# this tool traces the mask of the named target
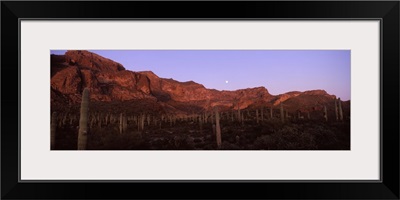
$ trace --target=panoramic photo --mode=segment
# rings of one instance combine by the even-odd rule
[[[346,50],[50,50],[51,93],[50,150],[56,150],[350,150],[350,64],[351,50]]]

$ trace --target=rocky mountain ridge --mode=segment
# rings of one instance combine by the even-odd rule
[[[81,98],[81,94],[84,88],[90,88],[90,100],[98,103],[117,102],[142,101],[151,102],[151,107],[159,107],[169,112],[194,112],[208,109],[215,106],[218,106],[224,109],[243,109],[262,106],[267,106],[271,107],[280,105],[282,103],[289,109],[294,111],[299,110],[320,109],[324,104],[334,102],[336,95],[331,95],[323,90],[314,90],[302,92],[295,91],[277,95],[271,95],[265,87],[261,87],[242,89],[234,91],[220,91],[213,89],[207,89],[202,85],[193,81],[181,82],[171,79],[161,78],[150,71],[135,72],[127,70],[121,64],[91,52],[90,51],[68,51],[63,55],[51,55],[51,97],[52,109],[65,105],[70,105],[79,104]]]

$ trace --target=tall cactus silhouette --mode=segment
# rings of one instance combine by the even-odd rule
[[[148,126],[150,126],[151,121],[150,114],[147,114],[147,118],[146,118]]]
[[[82,99],[80,111],[79,133],[78,136],[78,150],[86,150],[87,143],[88,125],[88,120],[89,100],[89,89],[87,88],[85,88],[82,95]]]
[[[218,108],[215,108],[215,112],[216,128],[215,126],[216,130],[216,137],[217,147],[220,148],[221,148],[222,141],[221,140],[221,133],[220,122],[220,118],[218,110]]]
[[[284,122],[284,112],[283,105],[281,102],[280,107],[280,111],[281,121]]]
[[[343,113],[341,100],[342,99],[338,98],[339,112],[339,117],[342,122],[343,120]]]
[[[213,135],[216,135],[216,127],[214,123],[212,123],[212,127]]]
[[[199,123],[200,133],[202,133],[203,127],[203,115],[201,115],[203,114],[199,115]]]
[[[123,113],[120,113],[119,127],[120,133],[121,135],[123,132]]]
[[[329,121],[328,120],[327,108],[324,104],[324,115],[325,121]]]
[[[108,113],[104,116],[104,120],[106,127],[108,124],[108,120],[109,114]]]
[[[145,118],[145,114],[142,114],[140,124],[140,128],[142,132],[144,130]],[[172,116],[171,118],[171,127],[172,125]]]
[[[339,118],[338,115],[338,107],[337,103],[338,105],[337,100],[335,96],[335,112],[336,120],[337,122]]]
[[[256,109],[256,119],[257,125],[259,122],[259,118],[258,109]]]
[[[264,107],[262,107],[261,110],[261,121],[264,121],[264,114],[263,113]]]
[[[125,114],[124,113],[120,113],[120,122],[119,124],[120,134],[126,133],[127,127],[127,118]]]
[[[240,106],[239,108],[239,103],[238,106],[238,114],[239,122],[242,120]],[[243,115],[243,114],[242,113],[242,115]]]
[[[124,115],[123,124],[123,132],[126,133],[127,132],[128,120],[126,114]]]
[[[239,99],[236,99],[235,97],[234,101],[234,105],[237,106],[237,119],[240,123],[241,119],[241,115],[240,108]]]
[[[51,118],[51,149],[55,149],[56,146],[55,145],[56,134],[57,120],[57,113],[55,112],[53,112]]]
[[[138,129],[136,130],[140,131],[140,126],[141,128],[140,121],[140,115],[136,117],[136,122]]]
[[[270,110],[270,117],[272,120],[273,116],[273,107],[271,105]]]

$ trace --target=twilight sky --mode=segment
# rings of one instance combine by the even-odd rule
[[[193,80],[195,82],[202,84],[207,88],[222,90],[232,90],[256,87],[262,86],[266,87],[271,94],[276,95],[292,91],[302,91],[320,89],[326,90],[329,94],[333,94],[345,101],[350,99],[350,50],[89,50],[89,51],[110,59],[120,63],[128,70],[135,71],[152,71],[162,78],[172,78],[181,82]],[[66,50],[52,50],[50,54],[64,54]]]

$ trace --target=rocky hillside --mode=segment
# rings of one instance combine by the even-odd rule
[[[322,109],[323,105],[334,105],[335,96],[329,94],[323,90],[317,90],[302,92],[290,92],[275,96],[270,94],[266,88],[262,87],[244,89],[233,91],[220,91],[206,88],[202,85],[193,81],[181,82],[171,79],[160,78],[151,71],[135,72],[127,70],[119,63],[87,51],[68,51],[63,55],[51,55],[51,97],[52,109],[56,110],[66,106],[79,105],[81,98],[81,93],[85,87],[90,88],[91,94],[90,98],[94,105],[98,105],[97,109],[114,109],[108,105],[119,105],[119,107],[127,110],[150,109],[176,113],[190,113],[202,111],[217,105],[221,108],[227,110],[241,108],[239,109],[253,108],[264,106],[279,106],[282,102],[289,111],[305,110],[318,110]],[[349,102],[344,102],[344,107],[349,109]]]

